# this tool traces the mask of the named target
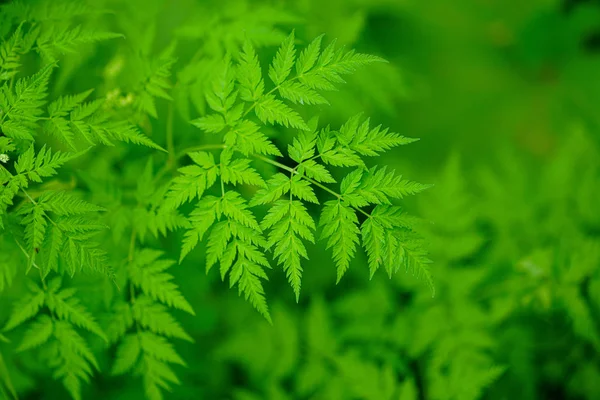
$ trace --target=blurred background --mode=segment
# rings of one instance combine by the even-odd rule
[[[176,345],[189,365],[176,370],[182,382],[167,399],[287,400],[297,399],[350,400],[600,399],[600,1],[584,0],[305,0],[283,1],[102,0],[95,4],[116,11],[93,22],[125,34],[127,42],[64,58],[55,91],[97,86],[101,92],[125,96],[130,78],[127,61],[131,52],[154,58],[174,47],[177,60],[172,75],[177,149],[209,140],[187,122],[206,112],[203,95],[210,70],[228,49],[233,51],[247,36],[259,47],[263,68],[292,28],[302,46],[320,34],[354,49],[386,58],[390,64],[372,66],[351,77],[340,91],[326,95],[332,106],[313,107],[322,124],[337,126],[359,111],[404,136],[420,138],[419,142],[392,152],[383,160],[410,179],[436,186],[404,203],[405,208],[422,219],[421,229],[430,245],[436,296],[409,272],[390,279],[380,273],[369,281],[365,255],[359,255],[340,284],[335,285],[335,268],[320,242],[309,249],[312,262],[306,264],[302,294],[297,304],[281,270],[275,270],[265,288],[274,318],[272,327],[214,274],[205,276],[201,248],[174,271],[197,316],[176,315],[197,343]],[[136,380],[100,375],[83,398],[136,399],[143,395]],[[127,150],[109,149],[90,166],[134,187],[143,163],[114,166]],[[157,105],[158,119],[139,121],[158,143],[164,144],[165,119],[171,107],[166,100]],[[52,381],[16,376],[28,398],[48,398]],[[176,259],[179,253],[180,233],[158,240]],[[294,132],[279,131],[283,144]],[[146,152],[127,154],[131,159],[147,157]]]

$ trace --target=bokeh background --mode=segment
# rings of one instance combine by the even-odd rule
[[[265,291],[274,316],[272,327],[216,275],[205,276],[201,248],[174,271],[197,316],[177,315],[196,343],[176,344],[189,366],[176,369],[181,382],[166,399],[290,400],[294,399],[351,400],[600,399],[600,0],[305,0],[283,1],[102,0],[94,3],[115,12],[95,17],[91,22],[125,34],[127,40],[64,57],[54,91],[74,91],[96,85],[100,93],[126,94],[130,75],[129,54],[159,55],[176,42],[173,103],[159,102],[156,119],[139,121],[158,143],[164,143],[166,119],[174,119],[176,148],[209,141],[187,122],[205,111],[203,92],[209,71],[228,49],[232,51],[248,36],[259,47],[264,66],[292,28],[302,45],[321,34],[357,50],[386,58],[390,64],[373,66],[353,76],[340,91],[326,95],[332,107],[315,107],[323,122],[337,126],[359,111],[402,135],[420,138],[419,142],[390,153],[383,160],[410,179],[436,186],[402,204],[422,221],[420,229],[429,242],[436,295],[408,271],[390,279],[380,273],[369,281],[365,255],[359,255],[340,284],[335,285],[335,269],[322,243],[310,248],[311,262],[306,264],[302,296],[297,304],[282,271],[274,271]],[[85,169],[133,187],[144,163],[118,164],[117,160],[147,157],[148,152],[106,149]],[[84,399],[137,399],[144,395],[137,380],[100,374],[85,390]],[[26,399],[55,399],[58,383],[14,367],[15,379]],[[180,233],[158,240],[173,258],[178,258]],[[120,257],[119,229],[113,229],[116,257]],[[111,226],[119,220],[136,217],[115,213]],[[294,132],[277,132],[284,144]],[[89,294],[106,290],[89,284]],[[111,364],[109,352],[101,365]]]

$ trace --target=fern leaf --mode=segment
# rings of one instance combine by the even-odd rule
[[[166,337],[177,338],[192,342],[193,340],[183,329],[179,323],[170,315],[167,308],[161,304],[153,302],[149,297],[139,296],[136,300],[132,307],[133,317],[139,324],[143,328]]]
[[[219,69],[219,73],[212,82],[212,89],[206,93],[206,100],[211,109],[226,116],[236,101],[238,92],[235,89],[234,71],[231,64],[231,60],[228,55],[223,61]]]
[[[119,345],[117,351],[114,364],[111,371],[111,375],[122,375],[132,370],[137,363],[141,353],[141,348],[139,339],[136,334],[129,334],[124,336]]]
[[[145,354],[159,361],[177,364],[184,366],[186,365],[182,358],[177,354],[170,343],[165,338],[151,332],[143,331],[138,333],[141,348]]]
[[[145,249],[138,253],[134,257],[135,262],[130,265],[128,270],[130,278],[133,284],[153,299],[161,302],[167,305],[187,312],[194,315],[194,311],[179,290],[176,284],[172,282],[173,276],[165,272],[169,268],[176,263],[174,261],[165,259],[163,260],[158,260],[162,253],[155,250]],[[145,260],[153,260],[148,262]]]
[[[41,116],[50,76],[55,65],[53,64],[48,64],[35,74],[30,77],[19,79],[15,86],[15,92],[13,93],[7,84],[0,87],[0,108],[3,112],[0,116],[0,127],[6,136],[17,139],[33,140],[37,126],[37,122]]]
[[[243,46],[237,70],[237,79],[240,84],[240,98],[245,101],[255,101],[261,98],[264,92],[264,85],[261,68],[257,55],[253,47],[247,39]]]
[[[48,120],[46,123],[46,130],[67,144],[72,150],[76,149],[74,139],[74,134],[72,126],[69,121],[65,118],[91,94],[93,90],[88,90],[88,91],[75,95],[62,97],[51,103],[48,107]]]
[[[218,133],[222,131],[226,127],[226,123],[224,119],[221,115],[217,114],[212,114],[207,116],[196,119],[190,122],[194,125],[199,128],[208,133]]]
[[[152,140],[140,132],[138,128],[126,122],[111,122],[103,125],[101,130],[96,129],[95,132],[99,133],[102,131],[110,137],[115,140],[121,141],[125,143],[131,143],[147,147],[166,152],[166,150],[152,141]]]
[[[63,233],[66,233],[63,252],[61,256],[65,263],[67,269],[71,276],[83,270],[87,270],[100,273],[112,279],[115,273],[109,264],[106,252],[101,248],[97,242],[91,240],[95,232],[90,233],[84,232],[67,232],[63,229]]]
[[[246,201],[242,198],[240,194],[234,191],[230,191],[225,193],[221,201],[219,211],[223,213],[228,218],[245,226],[256,230],[260,232],[260,228],[253,214],[248,208]]]
[[[37,319],[30,324],[21,341],[16,350],[18,352],[29,350],[40,346],[48,342],[53,334],[53,327],[54,327],[52,319],[46,315],[40,315]]]
[[[181,262],[190,251],[194,249],[203,238],[205,234],[215,221],[216,217],[215,209],[219,199],[213,196],[205,196],[197,205],[195,209],[190,213],[189,220],[190,229],[186,231],[182,246],[182,248],[179,262]]]
[[[68,321],[78,327],[88,330],[108,342],[108,339],[92,315],[86,309],[75,296],[77,290],[71,289],[64,289],[60,291],[49,291],[46,295],[46,303],[48,307],[59,319]],[[49,283],[49,287],[54,284],[60,288],[60,280],[58,277],[54,282]]]
[[[216,224],[212,228],[208,238],[206,257],[206,268],[207,274],[220,258],[221,258],[227,247],[228,243],[232,236],[232,233],[228,221],[221,221]]]
[[[281,156],[282,155],[278,148],[261,132],[259,126],[253,122],[248,120],[241,120],[238,124],[225,134],[224,140],[226,145],[240,152],[245,155],[257,154]]]
[[[23,219],[21,220],[21,224],[25,226],[25,233],[24,237],[30,254],[29,263],[30,268],[35,259],[35,256],[43,242],[47,226],[46,215],[43,208],[40,204],[31,204],[31,203],[19,210],[19,214],[24,215]]]
[[[304,49],[298,58],[296,65],[296,70],[298,75],[301,76],[311,69],[315,64],[319,58],[322,39],[324,35],[320,35],[313,40],[306,49]]]
[[[278,124],[286,127],[290,127],[305,130],[309,130],[309,128],[299,114],[272,95],[264,95],[256,104],[255,111],[257,116],[263,123]]]
[[[17,75],[19,67],[21,66],[20,57],[23,54],[28,50],[25,45],[22,30],[22,25],[19,25],[10,38],[10,39],[0,42],[0,81],[8,80]]]
[[[32,145],[28,150],[19,157],[15,166],[16,172],[19,174],[24,175],[30,180],[36,182],[41,182],[41,177],[49,177],[57,174],[56,169],[59,168],[68,161],[78,156],[83,153],[66,153],[56,152],[52,154],[51,150],[43,146],[36,156]]]
[[[333,258],[337,268],[337,281],[338,283],[347,270],[356,251],[356,245],[359,240],[358,236],[359,230],[357,226],[358,220],[354,211],[347,205],[346,205],[339,200],[335,201],[328,201],[324,206],[321,214],[320,223],[322,230],[321,238],[328,239],[327,248],[333,250]]]
[[[330,183],[335,183],[335,180],[325,166],[322,165],[313,160],[309,160],[301,163],[298,169],[299,174],[304,174],[308,177],[317,181],[317,182]]]
[[[200,166],[196,165],[191,165],[177,169],[182,174],[173,180],[165,201],[163,206],[168,209],[173,209],[178,207],[184,203],[192,200],[196,198],[201,198],[205,190],[213,184],[216,177],[216,169],[213,165],[208,171]]]
[[[239,274],[238,288],[240,294],[244,294],[245,299],[248,300],[257,311],[266,318],[269,323],[272,323],[272,321],[266,301],[263,287],[260,278],[267,279],[261,266],[260,266],[242,258],[236,262],[231,275]],[[239,273],[235,271],[239,269]]]
[[[293,31],[282,43],[275,56],[272,63],[269,68],[269,76],[273,83],[277,86],[281,85],[286,80],[290,74],[291,70],[294,65],[296,52],[294,44],[295,42],[295,35]]]
[[[172,86],[168,79],[171,74],[171,69],[177,60],[167,55],[164,55],[156,60],[150,61],[142,60],[141,64],[143,72],[140,87],[137,91],[137,95],[135,102],[138,109],[154,118],[158,118],[155,101],[155,98],[162,98],[168,100],[173,100],[168,91]]]
[[[36,41],[36,50],[46,59],[51,62],[56,60],[60,54],[72,53],[76,51],[77,47],[83,44],[90,43],[122,37],[122,35],[110,32],[92,31],[83,30],[80,26],[70,29],[65,29],[59,30],[53,27],[41,33]]]
[[[33,293],[29,293],[16,303],[3,329],[4,332],[11,330],[22,324],[22,323],[35,316],[39,311],[43,305],[45,300],[44,293],[36,286],[30,283],[30,287]]]
[[[278,200],[271,208],[261,223],[261,228],[265,230],[270,229],[268,239],[267,248],[274,248],[274,257],[278,258],[278,263],[282,264],[287,278],[293,289],[298,302],[300,293],[302,274],[303,270],[301,264],[301,258],[308,259],[308,255],[305,247],[301,239],[314,242],[314,237],[313,232],[315,228],[315,224],[312,218],[302,203],[298,201],[294,201]]]
[[[385,251],[384,249],[386,241],[385,230],[384,226],[379,223],[375,218],[369,218],[363,222],[361,230],[363,246],[368,256],[368,261],[370,273],[370,277],[372,278],[379,267],[384,261]]]
[[[12,330],[37,314],[44,304],[44,293],[37,287],[32,284],[28,285],[33,289],[33,293],[29,293],[16,303],[11,314],[8,318],[8,320],[2,329],[5,332]]]
[[[50,211],[60,216],[68,216],[105,211],[107,210],[87,202],[80,199],[72,193],[65,191],[46,191],[39,197],[38,202],[46,211]]]
[[[282,97],[296,104],[309,105],[330,104],[327,100],[315,90],[297,81],[289,81],[282,84],[278,89],[281,96]]]
[[[357,114],[349,119],[340,129],[337,138],[343,145],[347,146],[352,150],[364,156],[376,156],[381,153],[391,149],[397,146],[409,144],[417,141],[417,139],[409,138],[390,132],[386,129],[382,130],[380,125],[370,130],[370,120],[368,117],[361,125],[362,114]]]
[[[266,185],[263,179],[254,168],[251,167],[251,160],[242,158],[239,158],[231,161],[223,157],[223,154],[228,154],[224,151],[221,158],[221,176],[224,183],[230,183],[234,185],[241,184],[256,185],[254,186],[265,187]]]
[[[270,203],[276,200],[290,191],[291,185],[290,179],[285,175],[281,173],[277,173],[270,178],[267,182],[267,187],[261,189],[257,191],[250,204],[253,206]]]
[[[55,350],[54,350],[56,358],[51,362],[55,368],[54,378],[62,380],[64,386],[69,392],[73,399],[77,400],[81,400],[81,380],[88,382],[92,373],[92,367],[98,370],[98,364],[91,350],[85,341],[68,322],[62,321],[57,321],[54,325],[54,336],[56,339]]]

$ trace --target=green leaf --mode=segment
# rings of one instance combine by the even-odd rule
[[[190,122],[194,125],[199,128],[208,133],[218,133],[222,131],[226,127],[226,123],[224,119],[221,115],[217,114],[212,114],[207,116],[196,119]]]
[[[116,359],[111,371],[111,375],[121,375],[125,374],[133,369],[137,362],[141,353],[141,348],[139,339],[136,334],[129,334],[124,336],[117,348]]]
[[[153,299],[161,302],[167,305],[184,311],[190,314],[194,315],[193,309],[181,293],[178,287],[173,281],[173,276],[165,272],[169,268],[175,264],[175,261],[164,259],[158,259],[163,253],[156,250],[144,249],[135,254],[133,263],[129,265],[128,272],[132,283]]]
[[[347,270],[356,251],[356,245],[359,240],[358,236],[359,230],[357,225],[358,220],[354,211],[348,206],[344,204],[339,200],[334,201],[329,201],[325,204],[321,213],[320,224],[322,228],[321,238],[328,239],[327,245],[327,249],[332,249],[333,253],[333,258],[337,268],[337,281],[338,283]]]
[[[154,302],[148,297],[142,295],[136,298],[135,302],[132,306],[133,319],[143,328],[166,337],[177,338],[192,342],[193,340],[183,329],[179,323],[169,314],[168,310],[164,305]]]
[[[272,95],[264,95],[256,104],[255,111],[257,116],[263,123],[278,124],[286,127],[290,127],[305,130],[309,130],[309,128],[297,112],[290,108],[281,101],[277,99]]]
[[[215,221],[216,217],[216,209],[219,199],[213,196],[206,196],[201,200],[199,201],[196,207],[189,216],[189,223],[190,229],[187,230],[184,238],[179,262],[181,262],[190,251],[194,249],[203,238],[205,234]]]
[[[258,57],[253,47],[247,39],[243,46],[237,70],[237,79],[240,84],[240,98],[245,101],[255,101],[261,98],[264,92],[264,83],[262,77],[262,73]]]
[[[315,64],[320,54],[321,40],[322,42],[323,35],[320,35],[313,40],[302,52],[298,58],[296,65],[296,71],[299,76],[304,74],[310,70]]]
[[[258,154],[280,156],[282,155],[278,148],[274,145],[270,139],[261,132],[259,126],[253,122],[248,120],[242,120],[234,127],[229,130],[225,135],[225,144],[247,156],[251,154]]]
[[[48,307],[59,319],[68,321],[77,326],[85,329],[93,333],[108,342],[108,339],[92,315],[80,302],[75,296],[76,292],[74,289],[65,289],[58,292],[48,292],[46,295],[46,303]]]
[[[282,43],[275,56],[269,70],[269,77],[277,87],[282,84],[288,77],[294,64],[296,52],[294,44],[295,42],[295,35],[293,31]]]
[[[6,136],[16,139],[32,140],[36,134],[37,122],[41,117],[42,111],[42,107],[45,103],[44,99],[46,98],[49,79],[55,64],[52,63],[45,66],[35,74],[29,77],[20,79],[16,82],[14,93],[8,85],[3,85],[0,89],[0,109],[4,110],[0,118],[0,128]]]
[[[270,178],[267,182],[267,187],[262,189],[258,190],[252,199],[251,206],[271,203],[290,191],[291,186],[291,182],[289,178],[285,175],[281,173],[277,173]]]
[[[314,242],[314,236],[313,232],[316,227],[312,218],[304,206],[300,201],[295,201],[278,200],[270,209],[260,225],[264,229],[270,229],[268,237],[268,247],[274,249],[274,255],[277,259],[279,264],[282,264],[287,278],[291,285],[298,301],[300,293],[302,274],[303,270],[301,264],[301,258],[308,259],[308,255],[302,239]]]
[[[29,350],[40,346],[48,342],[53,333],[53,321],[48,315],[40,315],[37,319],[30,324],[21,341],[16,350],[18,352]]]
[[[296,104],[307,105],[330,104],[327,100],[315,90],[299,82],[288,81],[282,84],[278,89],[281,96],[282,97]]]

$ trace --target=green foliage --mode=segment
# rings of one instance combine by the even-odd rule
[[[596,80],[600,8],[593,2],[539,0],[522,4],[458,0],[454,2],[343,1],[189,0],[16,0],[0,4],[0,399],[52,398],[97,399],[365,400],[600,399],[600,214],[598,210],[600,163],[597,111],[600,89]]]

